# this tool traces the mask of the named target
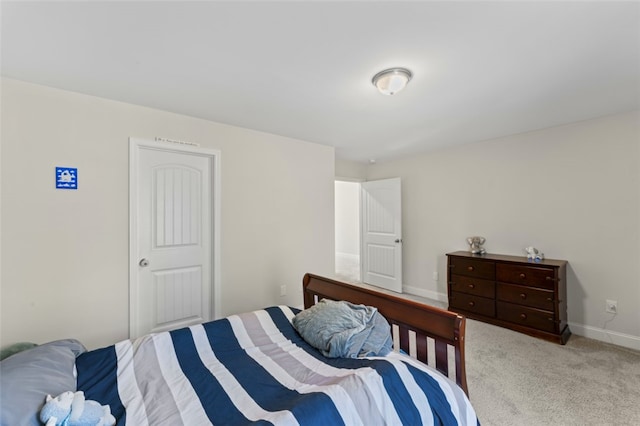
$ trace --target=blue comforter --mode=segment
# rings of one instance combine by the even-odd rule
[[[288,307],[272,307],[174,331],[145,336],[134,341],[127,340],[109,347],[85,353],[77,358],[78,389],[84,391],[86,397],[109,405],[119,425],[242,425],[246,424],[321,425],[412,425],[427,424],[456,425],[477,424],[475,413],[461,389],[453,382],[421,363],[392,351],[388,356],[360,359],[326,358],[302,339],[290,323],[295,313]]]

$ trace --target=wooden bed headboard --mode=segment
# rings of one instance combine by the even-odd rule
[[[399,347],[408,354],[431,366],[452,379],[468,394],[466,378],[464,350],[465,318],[455,313],[421,303],[358,286],[308,273],[303,278],[304,307],[308,308],[321,299],[342,300],[376,307],[392,326],[395,350]]]

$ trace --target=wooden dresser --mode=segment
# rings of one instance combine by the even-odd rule
[[[566,279],[566,261],[549,259],[538,262],[528,261],[526,257],[489,254],[475,255],[465,251],[448,253],[448,269],[447,278],[448,286],[449,310],[462,314],[468,317],[521,332],[558,343],[565,344],[571,334],[567,322]]]

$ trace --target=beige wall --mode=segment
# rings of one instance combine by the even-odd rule
[[[204,147],[222,150],[221,273],[222,315],[277,304],[301,305],[301,280],[305,271],[331,275],[334,269],[334,152],[333,148],[160,111],[11,80],[2,79],[1,143],[2,201],[1,342],[1,347],[17,341],[42,342],[59,338],[76,337],[90,348],[109,344],[128,337],[128,137],[163,138],[193,141]],[[78,167],[78,191],[54,190],[54,166]],[[279,288],[287,284],[288,296],[279,297]]]
[[[634,112],[459,147],[383,164],[370,165],[367,169],[367,179],[372,180],[398,176],[402,178],[403,195],[404,284],[414,290],[446,297],[446,252],[467,249],[465,238],[472,235],[481,235],[487,238],[486,248],[493,253],[524,255],[523,247],[532,245],[542,250],[547,258],[568,259],[568,312],[570,324],[575,333],[640,348],[640,113]],[[605,299],[617,300],[619,313],[615,315],[605,313]],[[440,279],[434,283],[431,275],[436,270]]]
[[[336,159],[335,164],[335,173],[336,179],[340,180],[349,181],[361,181],[365,180],[367,172],[367,164],[358,162],[350,161],[346,160]]]

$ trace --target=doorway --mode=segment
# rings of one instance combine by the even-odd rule
[[[351,181],[341,181],[335,180],[335,273],[340,279],[350,282],[361,282],[360,246],[360,183]]]
[[[400,177],[380,180],[363,182],[343,181],[335,180],[335,275],[346,282],[363,282],[402,294],[402,235],[401,182]]]

